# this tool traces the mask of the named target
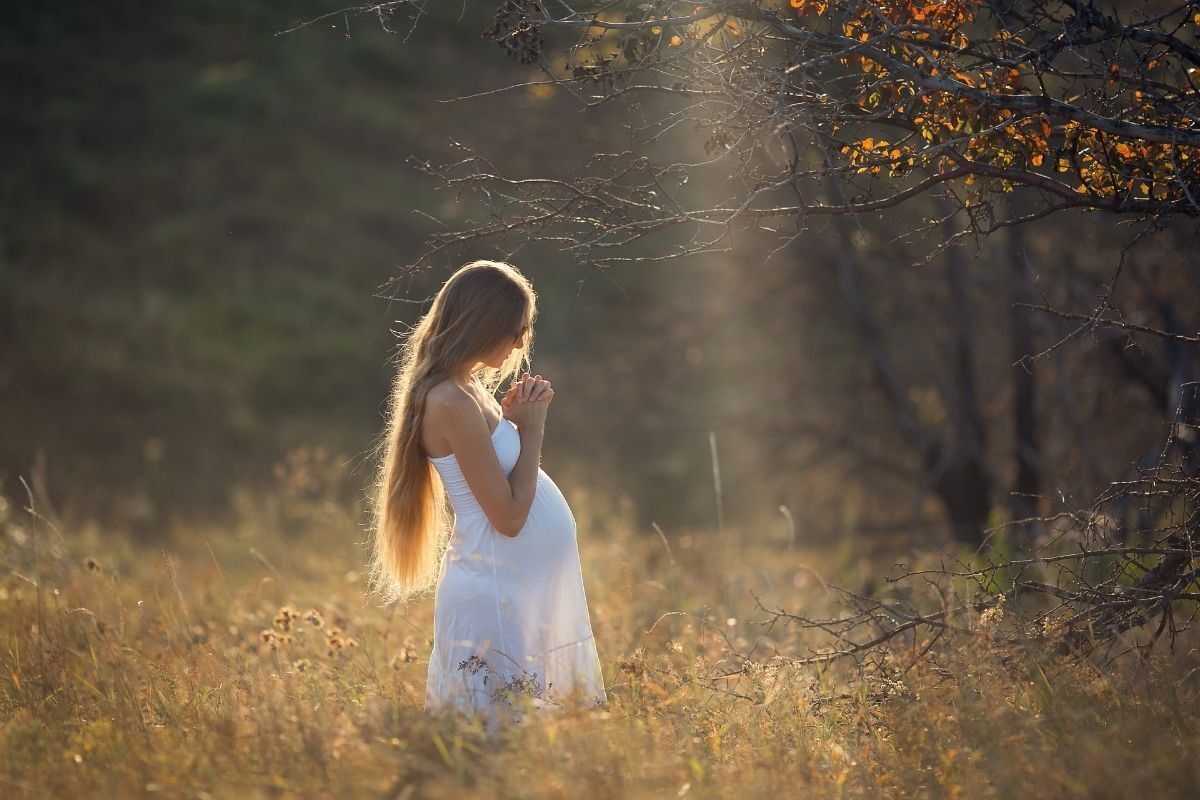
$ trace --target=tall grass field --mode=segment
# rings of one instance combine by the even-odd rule
[[[845,658],[823,666],[790,663],[816,645],[762,608],[836,618],[843,612],[827,581],[849,586],[888,569],[886,557],[862,557],[846,543],[805,544],[798,513],[798,543],[774,529],[634,530],[620,504],[567,489],[576,515],[585,582],[608,692],[605,706],[530,714],[489,738],[479,721],[421,712],[432,630],[432,596],[402,608],[382,608],[365,594],[363,504],[339,492],[338,460],[319,450],[302,450],[279,466],[276,488],[238,494],[234,523],[174,524],[154,543],[60,512],[33,488],[28,501],[4,506],[0,527],[0,798],[489,798],[858,797],[862,798],[1193,797],[1200,778],[1195,651],[1182,640],[1105,664],[1012,647],[987,634],[1003,622],[1003,611],[975,619],[977,634],[934,645],[900,639],[861,664]]]

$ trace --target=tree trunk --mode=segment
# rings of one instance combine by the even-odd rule
[[[1036,378],[1032,367],[1023,363],[1025,358],[1036,354],[1030,315],[1032,311],[1017,305],[1034,303],[1032,272],[1022,228],[1012,225],[1008,236],[1011,286],[1011,355],[1013,366],[1013,407],[1017,470],[1009,504],[1013,520],[1030,519],[1039,515],[1039,496],[1041,492],[1041,461],[1038,440],[1036,408]],[[1022,543],[1027,545],[1038,538],[1042,526],[1036,522],[1019,527]],[[1010,202],[1011,215],[1016,219],[1023,212],[1020,198],[1014,196]]]
[[[944,509],[955,539],[973,545],[981,544],[990,508],[991,481],[984,451],[984,421],[979,408],[974,372],[974,359],[965,282],[966,266],[956,252],[947,264],[951,291],[950,324],[954,332],[952,390],[942,393],[951,417],[947,430],[933,431],[921,422],[909,398],[910,382],[904,377],[889,351],[883,328],[859,282],[857,260],[848,230],[849,220],[834,218],[831,223],[839,238],[835,259],[842,294],[855,319],[857,333],[871,362],[874,379],[887,400],[900,431],[920,457],[922,473],[918,482],[934,492]]]

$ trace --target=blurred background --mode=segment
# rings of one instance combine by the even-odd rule
[[[28,5],[9,7],[0,34],[0,143],[0,489],[12,505],[25,502],[20,477],[38,476],[57,510],[95,517],[150,541],[181,518],[226,518],[245,494],[294,476],[298,458],[338,469],[346,498],[362,507],[373,467],[368,453],[381,428],[396,339],[453,269],[469,260],[504,256],[486,243],[422,272],[402,273],[429,234],[481,211],[477,198],[440,189],[408,159],[449,160],[461,141],[515,177],[571,170],[594,152],[621,148],[618,109],[581,113],[572,99],[543,86],[450,100],[541,77],[480,36],[496,9],[490,2],[435,3],[417,23],[396,17],[390,34],[370,18],[337,16],[277,35],[334,7],[327,2],[188,2]],[[556,387],[543,464],[567,494],[634,520],[637,530],[728,529],[770,540],[943,543],[1019,515],[1076,505],[1160,450],[1180,385],[1197,367],[1159,339],[1109,329],[1076,338],[1025,371],[1014,362],[1048,347],[1071,330],[1071,322],[1011,308],[1015,297],[1089,314],[1133,233],[1117,219],[1063,214],[912,268],[934,242],[897,243],[894,236],[941,211],[924,200],[846,225],[821,221],[788,245],[748,232],[729,253],[595,270],[548,246],[526,247],[511,260],[532,279],[541,299],[533,363]],[[1167,226],[1131,249],[1112,300],[1132,322],[1196,331],[1200,278],[1184,253],[1193,231]],[[938,441],[933,465],[913,436],[914,424]],[[895,374],[882,376],[876,354],[884,347]]]

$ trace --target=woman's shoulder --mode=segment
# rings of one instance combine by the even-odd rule
[[[481,413],[477,404],[468,389],[448,377],[432,387],[426,395],[423,430],[423,439],[427,452],[447,449],[445,431],[471,425]]]
[[[429,391],[426,398],[427,410],[431,410],[440,416],[447,413],[452,416],[468,412],[478,412],[478,404],[468,389],[451,378],[446,378],[433,386]]]

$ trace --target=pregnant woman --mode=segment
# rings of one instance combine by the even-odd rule
[[[555,392],[549,381],[520,370],[529,363],[537,298],[528,280],[510,264],[483,260],[464,265],[445,282],[428,312],[405,337],[391,399],[374,507],[372,582],[392,600],[404,602],[434,585],[434,641],[428,667],[425,712],[445,706],[485,716],[493,732],[502,708],[517,712],[528,703],[541,710],[576,704],[595,705],[607,701],[580,569],[575,519],[561,491],[539,465],[547,412]],[[499,386],[520,374],[499,403],[493,398]],[[454,511],[452,521],[446,511],[444,490]]]

